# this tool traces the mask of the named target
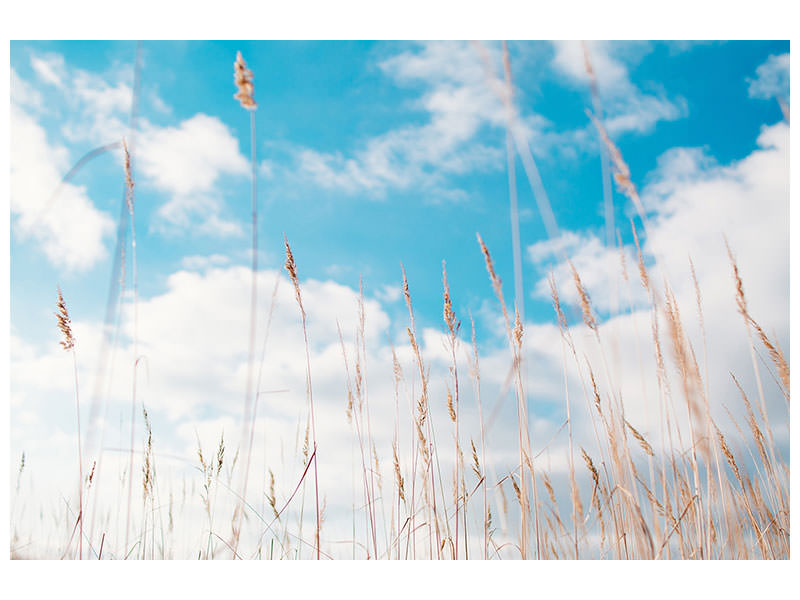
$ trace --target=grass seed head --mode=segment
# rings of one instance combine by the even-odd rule
[[[240,51],[238,52],[234,64],[234,82],[237,88],[237,92],[233,97],[239,101],[242,107],[249,110],[255,110],[257,105],[254,99],[253,73],[248,69]]]
[[[57,299],[57,310],[56,314],[58,323],[58,327],[64,336],[64,340],[60,342],[64,349],[68,351],[74,348],[75,342],[71,328],[71,322],[66,305],[59,286],[57,289],[58,298]]]

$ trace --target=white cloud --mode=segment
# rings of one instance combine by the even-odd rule
[[[174,127],[157,127],[146,125],[137,141],[135,158],[138,170],[159,190],[169,195],[170,199],[158,209],[159,216],[169,225],[183,227],[198,223],[201,231],[222,236],[241,234],[240,225],[222,219],[221,213],[223,206],[220,190],[216,186],[223,175],[245,176],[248,172],[248,162],[239,150],[238,141],[218,118],[199,113]]]
[[[728,420],[719,402],[728,393],[737,396],[728,372],[734,372],[751,396],[757,396],[744,325],[736,307],[734,281],[722,235],[726,236],[738,261],[750,312],[770,336],[775,335],[782,348],[788,348],[789,314],[788,125],[780,124],[762,129],[757,148],[744,159],[728,165],[718,165],[700,149],[674,149],[664,154],[642,195],[649,213],[649,230],[643,248],[652,284],[663,294],[663,280],[668,280],[677,300],[686,329],[701,363],[706,361],[697,315],[695,292],[688,258],[693,259],[702,299],[706,333],[709,382],[718,422],[726,424]],[[601,336],[613,341],[612,370],[618,373],[622,397],[641,397],[640,360],[651,383],[655,367],[650,350],[639,356],[639,347],[650,348],[650,318],[642,293],[633,247],[624,247],[630,284],[608,278],[610,268],[620,272],[619,250],[605,248],[598,237],[591,233],[565,232],[559,239],[529,246],[529,258],[545,266],[550,256],[562,302],[571,305],[575,332],[588,331],[581,323],[579,302],[569,269],[562,257],[571,257],[595,305],[608,311],[617,289],[621,290],[622,307],[627,309],[626,290],[630,285],[634,312],[610,319],[601,327]],[[767,393],[768,410],[780,417],[785,403],[773,385]],[[549,297],[548,283],[543,276],[533,290],[540,297]],[[640,407],[631,409],[629,419],[634,424],[646,422]],[[586,337],[579,349],[592,357],[591,336]],[[776,421],[781,437],[786,435],[785,419]],[[666,332],[666,324],[659,315],[661,332]]]
[[[63,79],[67,78],[65,64],[63,56],[56,54],[49,54],[39,57],[35,56],[31,57],[31,65],[38,78],[45,83],[59,88],[63,88],[65,84]]]
[[[239,441],[246,383],[250,272],[243,267],[208,268],[202,273],[180,271],[170,276],[165,293],[139,301],[139,353],[141,357],[137,401],[143,402],[152,418],[161,494],[181,485],[181,477],[199,481],[188,465],[197,465],[196,431],[207,454],[216,449],[223,428],[227,445],[226,457],[231,460]],[[302,281],[303,304],[307,312],[319,458],[320,485],[328,505],[327,540],[346,534],[349,521],[340,517],[352,507],[352,479],[358,476],[357,438],[346,418],[347,380],[338,329],[343,335],[351,379],[355,374],[355,334],[358,329],[358,291],[329,281]],[[269,303],[276,276],[280,278],[261,377],[257,430],[249,496],[254,506],[262,506],[266,469],[276,472],[278,493],[286,499],[303,469],[299,460],[308,411],[305,387],[305,350],[299,312],[292,284],[284,274],[266,270],[259,275],[260,310],[256,360],[260,363]],[[19,344],[12,355],[12,422],[17,423],[12,436],[12,455],[24,450],[37,467],[38,499],[70,495],[76,442],[70,357],[52,340],[45,349]],[[360,367],[369,393],[371,432],[381,462],[384,490],[392,486],[391,442],[396,422],[391,351],[385,338],[391,323],[378,300],[365,299],[366,361]],[[131,308],[128,299],[123,324],[124,341],[116,354],[107,419],[106,447],[124,449],[127,445],[131,397],[132,333]],[[421,345],[431,376],[432,419],[441,429],[437,435],[448,445],[452,429],[447,417],[444,386],[449,358],[441,331],[420,330]],[[408,440],[412,432],[407,415],[415,406],[419,380],[405,330],[395,340],[405,379],[400,384],[400,454],[406,478],[410,478],[412,458]],[[92,370],[99,353],[100,326],[77,322],[75,326],[82,389],[93,389]],[[491,408],[509,361],[501,354],[487,357],[484,404]],[[499,420],[488,434],[493,440],[493,466],[503,472],[514,457],[513,439],[505,435]],[[464,430],[476,437],[477,416],[466,378],[461,398]],[[118,468],[125,469],[126,460],[107,450],[106,501],[113,501]],[[183,526],[194,532],[201,517],[189,510]],[[231,496],[220,490],[218,512],[230,509]],[[26,410],[42,415],[37,422],[24,425]],[[503,422],[514,410],[508,401],[498,413]],[[118,531],[108,534],[109,549],[120,544]],[[88,461],[95,457],[93,444],[83,447]],[[442,469],[450,469],[451,454],[441,456]],[[467,378],[468,367],[459,350],[461,371]],[[56,461],[47,456],[53,447],[61,453]],[[193,552],[179,542],[177,552]],[[136,474],[140,473],[141,456],[136,456]],[[43,410],[55,401],[59,410]],[[200,506],[195,493],[189,506]],[[251,520],[248,535],[258,531]],[[143,432],[140,418],[136,430]],[[49,477],[50,467],[59,469]]]
[[[619,135],[629,132],[648,133],[658,121],[679,119],[686,114],[687,106],[683,99],[668,99],[664,94],[654,95],[645,93],[631,81],[628,68],[621,55],[625,50],[624,45],[618,42],[588,41],[586,45],[593,70],[595,74],[605,116],[605,127],[611,135]],[[575,83],[587,89],[589,88],[589,77],[587,73],[583,44],[578,41],[560,41],[554,43],[555,54],[553,60],[553,66]]]
[[[126,122],[130,111],[132,99],[132,90],[128,82],[131,78],[130,70],[117,65],[111,72],[102,75],[74,68],[67,64],[62,55],[53,53],[41,56],[31,56],[31,65],[39,80],[58,89],[60,101],[70,109],[69,119],[63,119],[62,132],[68,140],[81,142],[86,141],[99,145],[123,138],[127,130]]]
[[[475,138],[484,126],[502,126],[505,122],[505,113],[502,102],[489,83],[477,51],[467,43],[453,42],[430,42],[384,60],[378,67],[400,85],[425,85],[425,91],[410,107],[423,111],[429,117],[424,124],[404,126],[366,140],[350,157],[303,148],[297,155],[302,170],[308,173],[321,185],[351,192],[362,190],[380,193],[389,188],[405,188],[411,185],[426,187],[436,194],[444,176],[478,170],[492,170],[502,167],[504,149],[476,143]]]
[[[36,111],[43,109],[43,101],[42,94],[34,87],[18,76],[13,67],[10,71],[11,80],[10,85],[11,103],[16,106]]]
[[[580,276],[582,284],[590,295],[595,306],[603,312],[613,312],[628,307],[631,302],[637,307],[647,302],[647,297],[637,285],[628,287],[623,274],[635,282],[638,277],[635,249],[626,246],[621,250],[616,247],[607,247],[597,235],[591,233],[579,234],[572,231],[564,231],[559,238],[538,242],[528,247],[528,257],[541,270],[552,269],[552,275],[560,291],[561,301],[579,307],[580,299],[573,283],[573,271],[563,257],[569,258]],[[542,278],[534,286],[534,296],[546,299],[551,298],[551,290],[547,278]]]
[[[71,270],[88,269],[106,254],[104,239],[113,231],[114,222],[107,213],[97,210],[87,194],[85,187],[68,183],[61,185],[61,175],[70,167],[66,149],[49,143],[44,129],[31,117],[16,106],[12,104],[10,138],[14,150],[11,154],[10,201],[14,230],[21,240],[31,239],[39,243],[48,259],[53,265]]]
[[[224,266],[230,263],[231,259],[228,256],[220,254],[214,254],[210,255],[194,255],[182,257],[181,264],[185,269],[192,270],[205,270],[212,267],[217,267]]]
[[[780,98],[789,101],[789,77],[790,59],[789,52],[781,55],[772,55],[761,65],[756,70],[756,78],[747,80],[749,84],[748,92],[750,97],[763,99]]]

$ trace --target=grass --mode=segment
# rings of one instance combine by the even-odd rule
[[[632,400],[621,396],[611,357],[617,339],[601,320],[575,266],[569,262],[583,325],[569,325],[555,279],[550,278],[554,322],[559,326],[563,368],[561,373],[536,373],[535,377],[563,381],[565,425],[548,440],[535,436],[531,424],[526,324],[518,308],[521,284],[517,224],[512,216],[517,303],[509,308],[489,249],[478,234],[477,242],[502,318],[508,345],[506,389],[515,399],[516,425],[514,458],[492,450],[482,401],[481,358],[471,314],[471,340],[465,339],[450,291],[446,264],[442,263],[442,329],[449,365],[443,372],[432,371],[416,327],[410,284],[404,270],[400,273],[408,315],[406,348],[392,348],[390,387],[393,391],[394,423],[376,423],[371,416],[367,368],[366,309],[362,290],[357,308],[360,323],[350,346],[339,328],[346,401],[341,417],[351,423],[356,486],[351,513],[336,519],[353,521],[349,538],[326,530],[326,491],[320,483],[319,461],[327,449],[318,443],[311,355],[301,281],[289,241],[285,239],[286,271],[294,292],[303,332],[307,405],[298,421],[296,455],[283,463],[284,482],[269,469],[256,470],[251,459],[262,370],[255,364],[257,252],[257,207],[254,175],[253,200],[252,285],[247,387],[240,439],[232,454],[222,431],[215,453],[203,448],[198,435],[197,465],[181,480],[173,476],[160,484],[159,455],[146,407],[140,405],[146,433],[140,453],[132,439],[127,469],[123,464],[115,483],[108,472],[102,492],[95,477],[96,458],[90,468],[81,454],[76,354],[65,302],[58,290],[58,326],[75,363],[79,486],[77,515],[66,498],[64,515],[56,518],[60,531],[46,557],[101,559],[231,558],[240,559],[344,558],[375,559],[785,559],[789,557],[789,468],[774,439],[765,398],[765,387],[774,385],[789,405],[789,366],[782,350],[750,314],[738,265],[730,247],[731,293],[742,316],[759,393],[752,399],[732,372],[738,403],[710,395],[702,295],[691,263],[703,355],[687,333],[686,316],[659,265],[646,267],[635,223],[630,223],[638,254],[639,282],[631,281],[622,252],[619,266],[631,296],[638,285],[649,300],[650,335],[636,340],[638,356],[654,355],[655,372],[639,371],[643,380],[655,381],[656,398],[640,398],[655,414],[658,430],[642,433],[625,416]],[[590,114],[608,151],[616,182],[637,208],[645,237],[648,223],[625,161],[596,116]],[[239,54],[236,61],[237,100],[250,112],[253,150],[256,124],[251,75]],[[562,430],[566,430],[565,469],[553,473],[542,459]],[[742,427],[730,414],[738,436],[735,443],[715,416],[729,403],[747,416]],[[133,266],[136,277],[132,166],[124,141],[126,194],[134,242]],[[124,529],[110,506],[128,490]],[[15,533],[11,542],[11,558],[26,557],[25,537]],[[589,423],[590,436],[576,447],[575,421]],[[130,491],[141,476],[142,510],[135,508]],[[25,460],[24,453],[18,471],[13,523]],[[261,482],[261,495],[248,494],[249,480]],[[392,431],[389,453],[377,431]],[[133,408],[138,410],[135,382],[139,356],[134,365]],[[309,518],[306,495],[313,487],[313,512]],[[270,323],[279,280],[268,305]],[[505,52],[506,80],[510,90],[510,66]],[[141,473],[134,468],[134,455],[141,456]],[[516,194],[511,192],[512,215],[516,213]],[[87,510],[94,511],[85,528]]]

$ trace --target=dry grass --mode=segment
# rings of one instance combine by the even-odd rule
[[[737,262],[728,248],[733,277],[732,295],[743,318],[753,360],[759,398],[753,401],[732,372],[749,436],[735,423],[741,442],[735,445],[712,417],[722,406],[722,399],[709,396],[708,372],[701,369],[677,299],[668,281],[659,290],[645,264],[637,230],[631,222],[641,285],[649,301],[650,347],[640,350],[654,355],[655,371],[641,375],[655,382],[655,397],[639,399],[658,406],[658,430],[637,429],[626,415],[627,402],[607,358],[612,335],[600,318],[576,267],[568,260],[582,322],[587,328],[591,359],[578,345],[578,327],[570,324],[554,276],[549,282],[562,349],[563,373],[536,373],[541,379],[563,377],[567,437],[566,470],[550,473],[541,459],[551,443],[532,438],[526,375],[527,333],[519,305],[509,311],[496,265],[480,234],[476,238],[507,333],[509,371],[504,392],[514,391],[517,425],[513,465],[492,455],[481,398],[480,357],[473,317],[471,343],[463,339],[444,261],[442,265],[442,331],[449,360],[445,373],[433,375],[417,330],[409,280],[402,269],[402,291],[408,313],[406,354],[413,366],[406,372],[392,345],[392,382],[395,410],[390,459],[382,460],[379,441],[373,431],[366,372],[368,355],[363,290],[358,301],[359,326],[350,352],[339,328],[346,387],[343,400],[357,450],[360,506],[353,505],[353,558],[465,559],[469,558],[772,559],[789,557],[789,473],[770,426],[753,333],[769,357],[779,391],[789,402],[789,365],[778,343],[769,337],[750,314]],[[242,440],[232,460],[223,435],[214,454],[205,454],[198,438],[196,476],[183,491],[180,510],[186,509],[186,498],[200,496],[206,521],[195,549],[199,558],[293,558],[309,552],[316,560],[334,555],[338,540],[324,537],[326,502],[318,475],[318,446],[307,313],[297,263],[285,236],[286,272],[293,287],[304,337],[307,411],[298,424],[298,468],[281,492],[271,468],[253,475],[265,486],[261,505],[248,502],[247,485],[255,424],[252,391],[255,324],[256,208],[253,204],[253,285],[248,376]],[[62,556],[106,558],[169,558],[175,533],[174,489],[159,491],[152,427],[144,406],[145,439],[142,454],[142,520],[134,542],[127,540],[132,511],[130,500],[126,527],[117,531],[99,514],[100,527],[84,529],[84,497],[96,482],[95,461],[86,481],[80,442],[80,411],[74,338],[66,305],[59,288],[56,315],[63,348],[73,354],[78,428],[79,511],[60,548]],[[590,115],[610,156],[616,183],[638,208],[646,236],[646,217],[626,162],[596,116]],[[237,101],[254,112],[252,74],[238,53],[234,67]],[[313,469],[314,535],[303,534],[306,478]],[[708,365],[700,285],[690,262],[706,370]],[[133,177],[127,144],[123,140],[126,199],[133,223]],[[574,424],[583,420],[595,440],[574,440]],[[132,489],[133,439],[130,466],[120,481],[120,489]],[[621,250],[620,266],[629,287],[625,255]],[[400,401],[409,401],[407,418],[401,418]],[[382,462],[393,476],[383,486]],[[26,461],[23,453],[17,478],[17,491]],[[574,397],[582,393],[586,404],[581,412]],[[238,493],[232,487],[233,475],[242,477]],[[254,544],[244,530],[261,532]],[[587,54],[586,67],[594,85],[593,70]],[[469,438],[466,462],[461,442]],[[506,75],[510,90],[510,70],[505,53]],[[509,504],[504,487],[514,491]],[[240,448],[247,458],[238,465]]]

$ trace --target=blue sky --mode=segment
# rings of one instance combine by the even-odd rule
[[[400,292],[401,262],[406,268],[419,327],[433,364],[441,350],[441,262],[445,260],[455,308],[468,337],[469,312],[475,317],[481,349],[495,370],[486,380],[500,388],[507,368],[498,311],[475,236],[479,232],[491,251],[508,300],[515,297],[500,43],[437,42],[142,42],[138,131],[128,131],[137,49],[136,42],[15,42],[11,43],[11,263],[12,465],[22,450],[44,459],[51,451],[40,440],[62,439],[66,449],[73,431],[69,362],[58,350],[54,316],[56,288],[60,284],[76,326],[82,373],[90,390],[107,299],[124,182],[121,154],[117,149],[94,158],[48,203],[61,178],[87,151],[129,138],[135,182],[140,344],[149,366],[145,397],[165,446],[191,457],[195,429],[213,440],[220,428],[235,430],[241,413],[248,333],[250,242],[250,116],[233,98],[232,64],[239,50],[254,74],[258,156],[260,345],[275,272],[283,266],[283,234],[291,241],[307,300],[321,403],[330,398],[331,415],[342,412],[337,320],[351,337],[360,277],[368,303],[368,334],[378,375],[386,364],[387,340],[402,345],[408,316]],[[586,47],[596,74],[606,129],[626,160],[653,225],[644,247],[649,265],[659,261],[674,281],[687,282],[687,254],[694,260],[707,304],[709,327],[720,351],[712,357],[722,387],[729,367],[748,363],[725,319],[736,314],[722,234],[726,235],[739,260],[756,317],[788,349],[788,128],[778,99],[789,105],[789,42],[589,42]],[[561,233],[550,239],[518,151],[514,156],[520,215],[523,291],[534,365],[560,365],[560,352],[547,353],[555,320],[544,278],[552,270],[563,293],[571,326],[582,320],[561,250],[573,260],[608,326],[619,305],[619,249],[606,247],[600,139],[585,110],[593,105],[580,42],[509,42],[519,140],[533,156]],[[283,280],[272,336],[282,340],[268,385],[303,397],[302,370],[291,374],[298,330],[291,292]],[[541,432],[554,430],[561,420],[556,383],[532,383]],[[635,254],[628,220],[635,212],[627,198],[614,189],[614,220],[631,270]],[[108,418],[121,432],[129,411],[129,375],[120,375]],[[119,370],[130,372],[132,297],[122,302]],[[298,408],[274,419],[294,436]],[[53,394],[65,394],[64,408],[41,412]],[[130,233],[127,229],[126,287],[132,286]],[[692,286],[676,285],[690,312]],[[631,314],[644,305],[634,291]]]
[[[489,112],[496,108],[477,50],[468,44],[444,46],[378,42],[173,43],[145,42],[142,49],[143,70],[140,117],[166,145],[168,135],[207,135],[216,126],[231,146],[207,157],[210,182],[190,183],[191,156],[185,172],[137,177],[137,213],[142,295],[163,292],[165,279],[187,255],[219,254],[246,265],[249,222],[248,180],[244,164],[249,156],[249,120],[231,96],[230,58],[240,48],[256,78],[261,249],[272,266],[280,259],[283,232],[292,240],[303,275],[356,285],[362,275],[368,290],[397,285],[400,261],[405,264],[424,319],[435,324],[440,293],[439,261],[450,264],[455,299],[475,312],[488,291],[473,234],[480,231],[502,268],[511,264],[504,123]],[[644,184],[663,153],[671,147],[701,147],[710,158],[725,165],[752,152],[760,126],[782,119],[775,98],[754,98],[747,91],[759,65],[788,51],[787,42],[733,42],[702,44],[634,43],[601,46],[597,59],[607,62],[608,118],[619,117],[620,127],[611,133],[625,155],[637,184]],[[599,232],[603,226],[599,148],[584,109],[592,104],[580,63],[546,43],[511,43],[510,50],[520,112],[536,133],[529,140],[560,227]],[[63,147],[70,165],[88,150],[124,136],[136,48],[132,42],[13,43],[10,63],[16,76],[37,91],[42,107],[34,113],[50,144]],[[24,274],[33,269],[76,289],[75,311],[97,312],[103,294],[83,293],[104,284],[113,236],[106,234],[79,266],[58,275],[35,242],[12,237],[12,321],[36,327],[29,310],[48,295]],[[73,183],[84,187],[95,208],[112,219],[121,195],[118,159],[105,154],[83,169]],[[547,236],[518,163],[522,243],[527,246]],[[181,189],[203,196],[224,226],[199,233],[205,218],[174,198]],[[543,318],[549,306],[527,295],[531,310]],[[450,61],[462,61],[472,73],[445,73]],[[615,204],[618,223],[626,221],[627,204],[621,196]],[[163,207],[172,201],[178,212],[165,219]],[[477,97],[484,105],[460,112]],[[106,102],[91,95],[102,95],[103,85],[109,88]],[[629,240],[628,226],[620,228],[624,240]],[[377,156],[386,164],[367,162]]]

